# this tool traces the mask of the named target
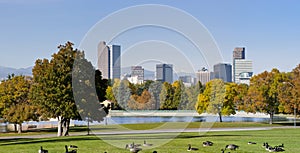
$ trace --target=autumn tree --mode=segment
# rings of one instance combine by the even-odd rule
[[[270,124],[274,123],[273,122],[273,118],[274,114],[278,112],[279,102],[279,97],[278,99],[279,91],[279,85],[283,82],[282,75],[277,69],[273,69],[270,73],[266,71],[257,75],[253,76],[250,81],[250,85],[247,96],[245,100],[245,109],[247,106],[246,112],[254,112],[252,113],[261,112],[266,113],[270,115]]]
[[[236,96],[234,98],[234,103],[238,111],[239,110],[246,110],[247,108],[247,107],[244,102],[246,101],[246,97],[248,92],[249,86],[246,84],[238,84],[236,87]]]
[[[299,114],[300,110],[300,63],[297,67],[292,70],[292,72],[288,73],[283,73],[283,82],[279,88],[280,88],[279,97],[280,102],[279,111],[284,113],[293,114]]]
[[[34,120],[38,120],[38,115],[39,115],[37,107],[31,102],[29,98],[29,94],[28,94],[32,83],[31,78],[26,78],[23,76],[9,76],[7,80],[2,81],[0,85],[0,108],[1,112],[0,113],[4,120],[9,122],[15,124],[15,128],[16,130],[16,125],[18,125],[18,133],[22,133],[22,123],[25,121]]]

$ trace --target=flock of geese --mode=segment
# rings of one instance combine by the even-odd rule
[[[70,146],[65,145],[65,153],[77,153],[77,149],[78,147],[74,145],[70,145]],[[48,150],[43,149],[42,145],[38,151],[38,153],[48,153]]]
[[[143,141],[145,142],[141,145],[142,144],[134,144],[134,142],[130,144],[126,144],[125,147],[125,149],[130,149],[128,150],[132,153],[137,153],[143,149],[139,147],[142,147],[140,146],[149,147],[154,145],[152,144],[150,144],[146,142],[146,140]],[[157,151],[153,151],[153,153],[157,153]]]
[[[266,142],[264,142],[262,146],[264,147],[262,148],[266,148],[264,149],[270,152],[281,152],[285,151],[284,148],[284,144],[278,145],[273,147],[271,146]],[[224,149],[221,149],[221,153],[225,153],[226,149],[233,150],[235,150],[239,148],[239,146],[235,144],[230,144],[226,145]],[[203,144],[204,147],[211,146],[213,146],[213,142],[209,141],[204,141]],[[188,148],[187,151],[196,151],[200,149],[196,148],[195,148],[190,145],[192,144],[188,144]],[[249,145],[254,145],[257,143],[253,142],[248,142]],[[228,153],[230,153],[229,151]]]
[[[125,149],[130,151],[132,153],[137,153],[142,150],[142,146],[146,147],[150,147],[154,145],[146,142],[146,140],[145,139],[143,144],[135,144],[134,142],[130,144],[126,144],[125,147]],[[270,152],[281,152],[285,151],[284,148],[284,144],[282,144],[272,147],[268,142],[264,142],[262,146],[264,149]],[[74,145],[70,145],[70,146],[65,145],[65,153],[77,153],[77,149],[78,147]],[[239,149],[239,146],[235,144],[227,144],[224,149],[221,149],[221,153],[225,153],[226,149],[234,151],[233,150]],[[205,141],[202,143],[203,147],[208,147],[213,146],[214,143],[210,141]],[[188,144],[188,148],[187,151],[196,151],[200,149],[198,148],[192,147],[191,144]],[[38,151],[38,153],[48,153],[48,150],[43,149],[42,145]],[[249,145],[254,145],[257,143],[253,142],[248,142]],[[153,153],[157,153],[157,151],[153,151]],[[103,152],[106,153],[108,152]],[[226,152],[229,153],[231,152]]]

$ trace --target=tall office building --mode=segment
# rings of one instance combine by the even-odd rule
[[[232,66],[229,64],[224,63],[220,63],[215,65],[214,66],[213,79],[221,79],[225,82],[232,82]]]
[[[245,47],[235,47],[233,53],[233,72],[232,74],[233,78],[233,82],[238,83],[242,83],[247,82],[247,79],[247,78],[241,76],[245,76],[244,73],[252,74],[248,76],[251,77],[253,73],[252,65],[252,61],[250,60],[246,60],[245,53]],[[250,78],[248,79],[249,81],[250,79]]]
[[[196,71],[196,77],[197,83],[199,80],[202,84],[203,85],[204,85],[208,82],[210,81],[210,73],[206,68],[202,68],[200,71],[199,69],[197,73]]]
[[[120,79],[121,67],[121,60],[120,53],[121,47],[118,45],[105,45],[107,44],[103,41],[101,41],[98,45],[98,68],[102,73],[103,78],[108,79],[114,79],[116,78]]]
[[[171,64],[157,64],[156,67],[156,80],[159,81],[164,82],[173,83],[173,65]]]
[[[240,83],[244,83],[240,81],[244,80],[246,79],[241,76],[245,76],[245,73],[252,74],[248,76],[251,77],[252,77],[253,71],[252,65],[252,61],[251,60],[239,59],[235,59],[234,62],[235,67],[234,74],[234,82],[239,84]],[[250,78],[249,79],[250,81]]]
[[[143,70],[142,66],[132,66],[131,69],[131,77],[137,77],[137,83],[139,83],[139,84],[143,83],[144,79],[144,68]]]
[[[234,47],[233,55],[233,59],[245,59],[245,47],[236,47],[235,49]]]

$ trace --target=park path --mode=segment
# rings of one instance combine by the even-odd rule
[[[119,134],[117,135],[126,134],[142,134],[161,133],[172,133],[191,132],[206,132],[225,131],[243,131],[262,130],[270,130],[276,128],[295,128],[292,126],[285,127],[287,126],[283,127],[253,127],[233,128],[197,128],[177,129],[170,129],[150,130],[136,130],[116,131],[105,131],[101,132],[95,131],[91,131],[90,134],[99,135],[110,135]],[[29,138],[27,139],[38,138],[45,138],[56,137],[56,134],[42,134],[38,135],[23,135],[17,136],[19,135],[10,136],[6,136],[0,137],[0,140],[11,139],[24,139]],[[70,133],[70,136],[74,136],[87,135],[87,132],[74,132]]]

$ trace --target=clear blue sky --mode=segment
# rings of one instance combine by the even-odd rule
[[[300,63],[300,1],[294,0],[239,0],[217,1],[211,0],[207,1],[201,0],[193,0],[189,1],[175,0],[156,1],[150,0],[145,1],[141,0],[91,1],[55,0],[0,0],[0,49],[1,53],[0,60],[0,66],[19,68],[33,66],[36,59],[41,58],[50,58],[53,53],[57,51],[57,46],[68,41],[75,43],[75,47],[78,46],[85,35],[93,25],[108,15],[123,8],[143,4],[160,4],[172,6],[182,10],[190,14],[200,21],[209,31],[216,41],[221,52],[225,62],[231,63],[233,48],[239,46],[246,47],[246,58],[253,60],[254,72],[259,73],[265,70],[269,71],[273,68],[277,68],[281,71],[290,71]]]

